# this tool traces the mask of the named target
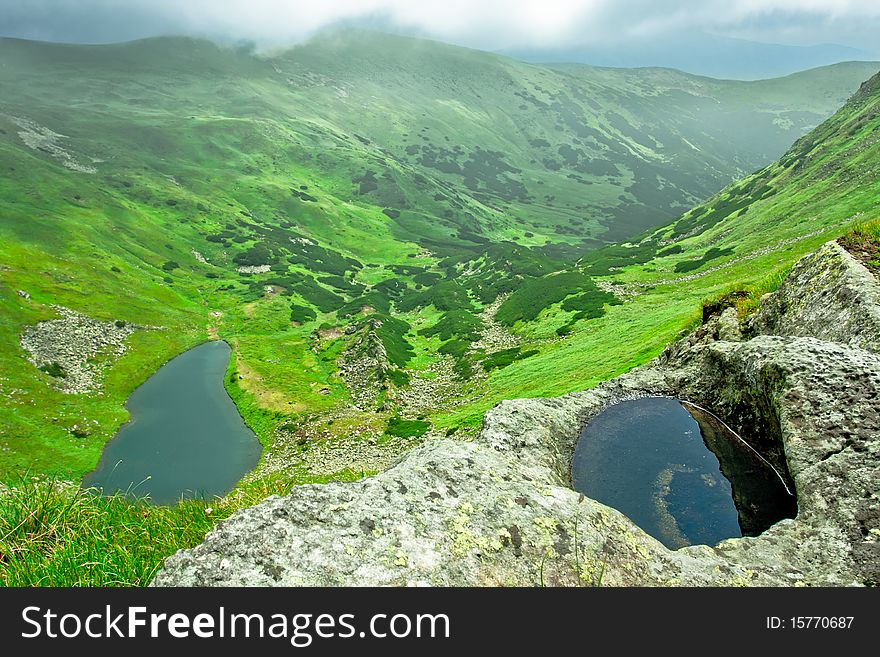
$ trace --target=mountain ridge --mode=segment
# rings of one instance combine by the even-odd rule
[[[493,81],[548,72],[481,52],[400,37],[393,43],[406,51],[388,54],[374,35],[361,36],[354,43],[336,38],[316,41],[269,59],[191,39],[151,39],[128,44],[89,47],[52,45],[50,50],[63,52],[61,70],[69,70],[75,53],[83,55],[76,74],[113,93],[129,93],[107,73],[115,68],[160,71],[167,65],[166,76],[193,64],[195,56],[214,78],[215,73],[245,76],[245,82],[235,94],[242,98],[231,116],[245,119],[256,114],[284,117],[290,110],[283,104],[293,102],[314,115],[303,128],[319,139],[347,137],[346,149],[374,151],[392,177],[399,166],[418,171],[441,196],[449,183],[481,225],[504,222],[503,214],[512,214],[534,234],[544,233],[553,241],[576,241],[584,235],[600,239],[611,228],[610,238],[623,238],[623,221],[638,228],[670,218],[732,178],[743,174],[778,155],[794,133],[805,130],[836,105],[836,99],[820,100],[819,111],[807,109],[816,101],[802,94],[789,99],[789,109],[768,107],[757,113],[742,112],[748,105],[740,90],[721,99],[731,110],[718,112],[711,108],[724,83],[714,82],[708,91],[695,86],[696,79],[680,73],[665,82],[670,98],[657,97],[650,108],[639,95],[656,82],[644,73],[601,73],[607,80],[580,76],[581,92],[594,97],[586,100],[524,88],[520,99]],[[461,121],[451,89],[466,93],[470,107],[485,115],[473,137],[486,142],[485,152],[449,150]],[[685,180],[669,180],[657,199],[644,190],[654,176],[669,175],[653,168],[671,157],[680,159],[679,170],[693,170]],[[392,63],[402,58],[409,69],[417,65],[444,72],[440,78],[412,74],[402,87],[396,67],[386,71],[371,62]],[[193,103],[198,96],[216,106],[215,115],[228,112],[213,97],[205,97],[191,76],[184,76],[192,97],[179,99],[178,111],[201,112]],[[751,145],[728,138],[723,121],[750,122],[756,132]],[[708,137],[678,134],[687,124],[682,120],[707,122]],[[415,135],[405,136],[405,125],[421,124],[420,106],[433,107],[434,121],[425,121]],[[643,131],[660,130],[661,121],[667,126],[661,147],[631,126],[645,125]],[[351,67],[368,66],[384,76],[379,86],[364,82],[376,74],[367,71],[352,80]],[[379,190],[365,200],[381,204],[401,200],[399,193]],[[459,212],[422,197],[419,204],[429,213]],[[331,106],[341,112],[330,132],[319,109]],[[355,141],[358,130],[372,129],[370,138],[386,151]],[[837,73],[855,82],[865,67],[854,65]],[[325,94],[321,87],[328,82],[326,67],[335,72],[337,90]],[[31,62],[34,74],[43,77],[55,62]],[[394,107],[405,100],[414,84],[419,105]],[[603,95],[610,98],[610,110],[587,105]],[[460,63],[456,69],[447,57],[438,69],[437,53],[449,53]],[[465,73],[475,76],[472,88],[465,90],[459,85]],[[286,65],[293,96],[286,99],[283,87]],[[549,144],[535,163],[533,142]],[[831,95],[842,102],[849,90],[837,85]],[[595,118],[575,128],[573,113]],[[535,184],[513,185],[512,171]],[[353,178],[364,173],[353,162],[345,164]],[[371,99],[378,93],[395,94],[400,101]],[[516,136],[525,124],[538,122],[528,135]],[[401,112],[400,128],[383,119]],[[470,165],[475,177],[462,177],[455,172]],[[497,97],[480,101],[480,95],[494,88]],[[382,118],[370,128],[367,120],[371,112]],[[629,85],[626,96],[614,99],[622,84]],[[358,102],[373,110],[365,115],[362,108],[346,107]],[[401,190],[406,196],[426,196],[417,190]],[[79,91],[69,88],[69,100],[75,104]],[[338,93],[359,94],[347,103]],[[720,154],[695,157],[696,149]],[[448,70],[458,69],[457,81],[450,81]],[[472,68],[475,56],[487,70]],[[396,78],[399,86],[378,91]],[[131,100],[140,103],[156,101],[135,96]],[[504,229],[511,237],[518,231],[511,225]],[[497,158],[493,152],[507,152],[508,158]],[[466,113],[465,123],[480,117]],[[211,84],[222,86],[223,75]],[[347,57],[338,56],[341,44]],[[414,51],[425,55],[413,60]],[[41,99],[30,98],[37,107]]]
[[[752,80],[785,75],[793,72],[843,61],[876,57],[876,53],[837,44],[818,44],[807,46],[794,46],[761,42],[702,33],[685,32],[668,36],[661,47],[632,41],[604,47],[575,47],[560,49],[549,48],[532,50],[508,49],[499,52],[531,62],[554,63],[592,63],[598,65],[621,67],[637,67],[652,63],[659,63],[700,75],[729,79]]]

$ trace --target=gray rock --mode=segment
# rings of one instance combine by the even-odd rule
[[[728,307],[722,311],[717,320],[718,324],[717,333],[717,339],[725,341],[740,341],[743,337],[736,309],[733,307]]]
[[[870,326],[878,306],[865,292],[857,310],[850,308],[852,281],[861,277],[857,264],[836,248],[826,247],[794,268],[791,282],[767,300],[751,330],[764,326],[787,335],[758,335],[742,342],[730,316],[708,324],[670,347],[654,362],[589,390],[557,398],[504,401],[489,412],[475,443],[435,439],[405,454],[389,469],[364,481],[296,487],[286,498],[272,497],[223,521],[198,547],[170,556],[152,585],[650,585],[850,585],[877,582],[880,577],[880,472],[877,468],[880,430],[880,355],[868,350],[880,337]],[[582,425],[608,405],[642,395],[676,395],[714,411],[784,473],[798,494],[799,516],[776,524],[759,537],[731,539],[716,545],[669,550],[616,511],[570,489],[570,460]],[[822,285],[802,287],[803,300],[795,294],[799,282],[822,276],[836,292],[821,294]],[[820,317],[844,318],[851,334],[826,326]]]
[[[137,330],[149,328],[122,322],[103,322],[61,306],[52,306],[60,318],[40,322],[25,328],[20,340],[21,347],[28,353],[28,359],[35,367],[42,368],[53,365],[61,368],[63,375],[52,379],[53,386],[65,393],[78,394],[93,392],[101,388],[103,371],[108,363],[100,364],[94,360],[97,354],[104,354],[112,358],[119,358],[127,349],[127,338]]]
[[[829,341],[852,345],[873,351],[880,351],[880,286],[873,274],[835,242],[829,242],[816,252],[803,258],[795,265],[778,291],[770,296],[750,321],[750,328],[754,333],[799,336],[810,336]]]
[[[383,342],[377,333],[377,329],[383,324],[380,319],[368,318],[360,326],[352,325],[347,328],[346,333],[352,336],[346,349],[339,361],[340,370],[351,396],[353,405],[359,409],[364,410],[374,407],[387,373],[393,368],[388,359],[387,353]]]

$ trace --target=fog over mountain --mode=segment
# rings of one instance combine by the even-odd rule
[[[302,0],[193,0],[183,3],[172,0],[133,0],[123,3],[106,0],[4,0],[0,5],[0,36],[79,43],[108,43],[162,35],[191,35],[226,41],[252,41],[263,49],[275,49],[303,41],[319,31],[344,25],[434,39],[483,50],[498,51],[529,61],[585,63],[612,66],[664,66],[712,76],[748,79],[772,76],[846,60],[879,58],[876,35],[880,32],[880,5],[872,0],[702,0],[632,0],[613,2],[609,0],[488,0],[475,3],[463,0],[428,0],[416,3],[403,0],[336,0],[319,4]]]

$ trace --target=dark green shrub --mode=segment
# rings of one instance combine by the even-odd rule
[[[388,425],[385,432],[386,434],[402,438],[417,438],[426,434],[430,428],[430,423],[422,420],[412,420],[404,419],[396,416],[389,419]]]
[[[410,376],[405,370],[394,369],[396,370],[391,370],[386,373],[388,380],[398,388],[408,385],[410,381]]]
[[[420,330],[420,334],[426,337],[437,336],[444,341],[454,338],[471,342],[479,337],[482,327],[480,319],[468,310],[450,310],[445,313],[437,323],[430,327]]]
[[[317,317],[316,313],[312,308],[296,304],[291,304],[291,313],[290,318],[292,322],[296,322],[302,324],[310,321],[314,321]]]
[[[501,305],[496,314],[496,321],[510,327],[518,321],[532,321],[545,309],[582,289],[589,289],[595,287],[589,277],[579,272],[564,272],[535,279],[528,280],[508,297]]]
[[[50,362],[52,363],[45,364],[39,367],[40,370],[49,375],[55,378],[66,378],[66,373],[59,363],[55,362]]]
[[[522,347],[515,347],[490,354],[483,360],[482,364],[485,371],[489,372],[495,369],[500,369],[506,367],[514,362],[524,359],[537,354],[538,350],[532,350],[522,351]]]
[[[293,286],[293,290],[299,294],[307,301],[315,306],[322,312],[332,312],[343,306],[345,302],[343,298],[317,283],[314,279],[308,277]]]
[[[414,354],[413,346],[407,341],[405,335],[411,328],[408,323],[400,319],[384,315],[376,315],[366,321],[380,320],[381,324],[374,329],[377,336],[382,342],[385,347],[387,358],[390,363],[400,368],[404,368]]]
[[[453,339],[441,345],[438,350],[439,353],[450,355],[457,359],[462,358],[470,349],[470,343],[457,339]]]

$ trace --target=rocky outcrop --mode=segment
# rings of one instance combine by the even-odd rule
[[[153,585],[683,585],[846,585],[876,583],[880,577],[880,475],[878,469],[880,430],[880,356],[871,350],[870,325],[859,320],[848,325],[862,333],[852,344],[849,335],[818,325],[810,336],[812,317],[845,316],[848,295],[824,293],[822,284],[805,288],[798,298],[791,291],[799,278],[836,270],[841,279],[862,278],[861,265],[830,245],[794,268],[791,282],[764,303],[761,311],[786,320],[753,322],[752,329],[779,327],[781,335],[760,334],[743,341],[732,313],[717,316],[649,364],[587,391],[556,398],[504,401],[488,413],[476,442],[430,441],[408,453],[387,471],[363,481],[298,487],[285,498],[272,497],[223,521],[200,546],[169,557]],[[569,489],[571,457],[582,425],[608,405],[640,395],[676,395],[713,410],[787,476],[799,499],[798,517],[778,523],[758,537],[726,540],[718,545],[668,550],[616,511]],[[867,300],[863,316],[874,313]]]
[[[101,386],[101,372],[104,366],[95,360],[100,353],[119,358],[127,349],[126,339],[141,327],[119,320],[112,322],[103,322],[60,306],[53,306],[60,318],[41,322],[26,328],[21,337],[21,345],[28,354],[30,362],[50,375],[54,386],[65,393],[84,393],[98,390]]]
[[[385,346],[376,331],[381,325],[381,320],[369,318],[362,322],[349,326],[345,332],[350,337],[348,346],[340,359],[339,370],[351,395],[353,405],[362,410],[374,408],[379,395],[385,385],[388,371],[392,369]]]
[[[814,253],[805,257],[796,264],[777,292],[767,298],[750,323],[751,330],[758,334],[770,334],[794,336],[810,336],[829,341],[852,345],[873,351],[880,351],[880,286],[871,272],[858,264],[855,258],[835,242],[830,242]]]

